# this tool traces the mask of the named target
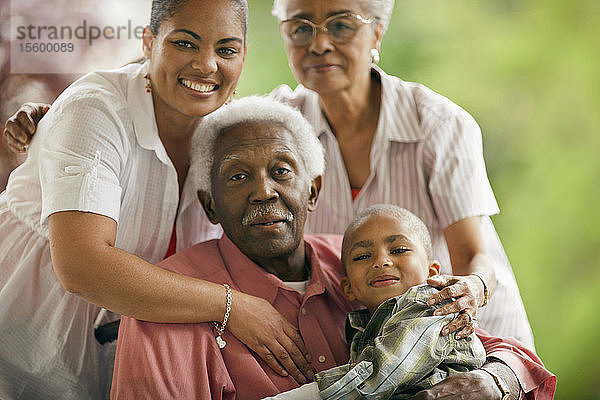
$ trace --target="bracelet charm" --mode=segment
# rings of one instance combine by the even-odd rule
[[[219,348],[222,349],[226,346],[226,343],[222,336],[225,330],[226,325],[228,321],[229,315],[231,310],[232,294],[230,286],[228,284],[224,284],[226,291],[226,308],[224,318],[221,324],[214,322],[216,329],[217,335],[215,339],[217,343]]]

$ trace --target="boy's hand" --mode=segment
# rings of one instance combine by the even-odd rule
[[[477,276],[471,275],[463,276],[441,275],[436,275],[429,278],[426,282],[430,285],[439,288],[444,288],[437,293],[431,296],[428,300],[428,305],[435,305],[447,299],[453,299],[451,303],[439,308],[434,313],[434,315],[444,315],[454,313],[460,314],[441,330],[442,335],[446,335],[456,331],[456,339],[462,339],[474,332],[474,325],[477,318],[477,310],[480,303],[479,299],[483,297],[483,290],[481,282]]]
[[[4,132],[4,140],[10,150],[15,153],[22,153],[26,151],[26,148],[30,143],[39,122],[44,115],[50,108],[49,104],[37,103],[24,103],[17,112],[6,121]]]

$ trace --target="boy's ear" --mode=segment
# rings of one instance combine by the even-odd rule
[[[429,265],[428,269],[428,273],[429,273],[428,277],[434,276],[435,275],[439,275],[440,267],[439,261],[435,260]]]
[[[199,199],[210,222],[216,225],[220,222],[214,207],[214,202],[211,195],[208,192],[199,190],[197,193]]]
[[[348,278],[347,277],[343,277],[341,283],[342,290],[346,298],[350,301],[352,301],[356,300],[356,298],[352,290],[351,284]]]

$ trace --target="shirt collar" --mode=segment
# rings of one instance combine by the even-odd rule
[[[280,289],[297,293],[296,291],[286,286],[278,277],[266,271],[243,254],[235,244],[224,234],[218,242],[219,250],[234,284],[241,292],[263,298],[273,304]],[[310,238],[305,238],[305,252],[309,263],[311,276],[309,285],[306,290],[305,299],[315,295],[323,294],[326,289],[331,291],[330,283],[324,278],[319,259],[310,242]]]
[[[146,91],[146,79],[144,78],[148,72],[150,62],[146,61],[135,70],[129,80],[127,91],[127,103],[137,140],[141,147],[145,149],[155,151],[159,159],[166,164],[172,164],[161,141],[158,132],[154,111],[152,94]]]
[[[421,141],[423,139],[415,100],[410,85],[396,77],[387,75],[379,66],[374,65],[371,72],[378,75],[382,84],[381,98],[381,107],[377,130],[381,132],[384,140],[408,143]],[[314,128],[318,137],[327,132],[332,133],[328,123],[320,107],[318,94],[300,84],[296,90],[306,97],[304,115]]]

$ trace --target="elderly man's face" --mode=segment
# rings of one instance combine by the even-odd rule
[[[212,173],[212,201],[202,201],[212,223],[220,222],[225,232],[241,251],[252,259],[270,258],[291,255],[303,242],[303,231],[307,213],[315,207],[320,185],[320,178],[313,180],[309,177],[291,133],[281,125],[271,122],[252,122],[235,125],[222,132],[215,144],[215,155]]]

